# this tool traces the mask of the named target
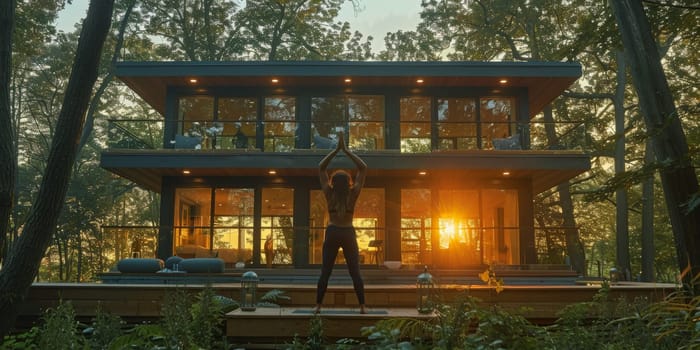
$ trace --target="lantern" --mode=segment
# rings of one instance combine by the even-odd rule
[[[419,313],[428,313],[432,312],[433,308],[433,303],[432,298],[434,283],[433,285],[432,275],[428,271],[426,266],[423,273],[419,274],[417,278],[417,309]]]
[[[612,267],[610,270],[610,275],[609,280],[610,278],[610,283],[616,283],[620,280],[619,279],[620,276],[616,267]]]
[[[241,280],[241,290],[240,309],[243,311],[256,311],[256,293],[259,281],[258,276],[255,272],[251,271],[243,273]]]

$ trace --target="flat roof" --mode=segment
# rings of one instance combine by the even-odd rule
[[[158,111],[164,115],[166,90],[171,87],[181,87],[194,88],[191,79],[197,79],[196,87],[202,88],[227,87],[312,87],[347,86],[344,80],[348,78],[352,79],[352,87],[397,87],[416,88],[416,79],[422,79],[421,88],[449,87],[490,88],[527,88],[529,97],[530,117],[534,116],[578,79],[582,73],[581,65],[576,62],[489,62],[467,61],[403,62],[349,61],[282,61],[152,62],[139,62],[123,61],[116,64],[115,75]],[[277,83],[272,82],[273,78],[278,79]]]

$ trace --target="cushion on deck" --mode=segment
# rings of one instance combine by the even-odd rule
[[[224,272],[225,264],[224,260],[219,258],[193,258],[191,259],[183,259],[179,264],[179,269],[185,271],[189,273],[220,273]]]
[[[164,268],[164,263],[161,259],[149,258],[129,258],[120,260],[117,264],[117,268],[119,272],[126,273],[154,273]]]

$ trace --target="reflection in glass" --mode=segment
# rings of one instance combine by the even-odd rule
[[[428,97],[404,97],[400,99],[400,114],[401,152],[410,153],[423,153],[431,151],[431,99]]]
[[[355,150],[372,150],[385,148],[384,127],[384,96],[349,95],[347,96],[313,97],[311,107],[312,113],[311,118],[312,122],[311,143],[313,149],[330,149],[336,146],[337,134],[341,131],[345,132],[348,145]]]
[[[483,149],[493,149],[492,140],[495,138],[506,138],[512,135],[516,132],[516,123],[514,123],[514,99],[506,97],[485,97],[480,99],[481,136]]]
[[[265,98],[263,122],[264,128],[264,150],[270,152],[291,152],[295,147],[295,136],[296,130],[295,115],[296,101],[295,97],[276,96]]]
[[[217,120],[223,125],[223,131],[217,141],[215,148],[226,149],[246,149],[255,148],[256,129],[257,121],[257,100],[254,98],[242,98],[224,97],[218,99],[218,116]]]
[[[437,124],[438,135],[438,149],[444,150],[459,149],[478,149],[476,134],[476,120],[475,100],[471,98],[442,98],[437,100],[438,126]]]

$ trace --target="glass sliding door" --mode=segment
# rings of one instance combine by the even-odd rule
[[[410,266],[417,265],[432,265],[433,261],[432,256],[431,221],[431,193],[429,189],[401,189],[401,258],[402,264]]]
[[[211,188],[178,188],[175,193],[174,242],[176,255],[186,258],[203,257],[211,256],[211,208],[212,192]]]
[[[294,238],[293,215],[294,209],[293,202],[294,190],[290,188],[263,188],[262,193],[262,205],[261,228],[260,242],[261,252],[261,264],[270,267],[277,265],[292,265]]]
[[[217,188],[215,191],[215,204],[213,228],[213,250],[216,256],[224,260],[228,268],[239,262],[250,264],[252,260],[254,223],[254,189]]]
[[[517,190],[506,190],[491,189],[487,190],[482,190],[483,234],[484,263],[511,264],[518,264],[520,260],[519,253],[520,252],[518,222]]]

